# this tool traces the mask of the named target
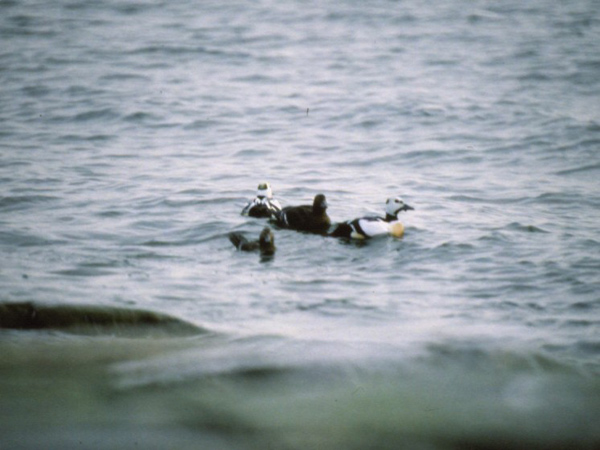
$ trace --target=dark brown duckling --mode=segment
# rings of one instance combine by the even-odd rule
[[[269,227],[265,227],[261,233],[258,240],[250,241],[243,235],[237,232],[233,232],[229,234],[229,238],[232,243],[238,250],[245,251],[260,251],[260,254],[264,256],[273,255],[275,252],[274,235]]]

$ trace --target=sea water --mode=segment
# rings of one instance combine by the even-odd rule
[[[1,0],[0,5],[0,288],[3,303],[123,308],[169,314],[208,331],[194,337],[130,339],[109,333],[82,336],[55,329],[26,331],[7,329],[0,334],[0,448],[125,448],[320,449],[597,448],[600,444],[600,147],[600,10],[596,1],[432,1],[314,2],[258,0],[253,2],[66,0],[51,2]],[[326,195],[332,222],[383,213],[386,198],[400,195],[415,210],[400,214],[406,229],[403,239],[383,238],[359,243],[274,228],[277,251],[271,260],[235,250],[226,235],[235,230],[255,240],[267,221],[239,215],[262,181],[269,181],[282,206],[309,204],[318,192]]]

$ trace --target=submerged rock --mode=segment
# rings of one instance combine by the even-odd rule
[[[103,306],[85,305],[41,305],[30,302],[21,302],[17,303],[0,303],[0,329],[35,330],[58,330],[76,334],[95,335],[108,335],[129,336],[133,337],[158,335],[165,336],[188,336],[204,334],[206,330],[193,324],[165,314],[150,311]]]

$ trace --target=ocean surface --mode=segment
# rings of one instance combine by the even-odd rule
[[[117,324],[83,334],[52,320],[44,327],[19,327],[4,316],[0,333],[0,449],[11,449],[396,449],[600,449],[600,4],[594,0],[305,1],[0,0],[0,305],[30,304],[65,311],[71,324],[89,320],[88,307],[164,314],[198,327],[195,335],[123,336]],[[326,195],[333,222],[383,212],[385,199],[398,195],[416,209],[401,214],[406,230],[403,239],[381,238],[359,243],[275,228],[276,255],[270,259],[235,250],[227,236],[233,230],[255,239],[268,222],[239,215],[262,181],[269,181],[282,206],[308,204],[318,192]]]

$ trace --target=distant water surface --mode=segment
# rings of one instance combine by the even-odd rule
[[[1,448],[122,448],[140,444],[147,448],[335,448],[596,448],[600,445],[600,161],[600,13],[596,1],[429,1],[319,2],[59,1],[51,2],[0,0],[0,283],[3,302],[33,302],[43,305],[86,305],[149,310],[174,316],[210,331],[197,338],[129,339],[111,335],[81,336],[59,330],[1,331],[0,431]],[[256,238],[267,222],[239,215],[261,181],[269,181],[282,205],[309,204],[316,193],[325,193],[333,222],[383,212],[385,198],[399,195],[416,210],[402,213],[406,229],[404,239],[376,239],[363,244],[275,229],[277,252],[271,261],[234,250],[226,235],[235,230]]]

